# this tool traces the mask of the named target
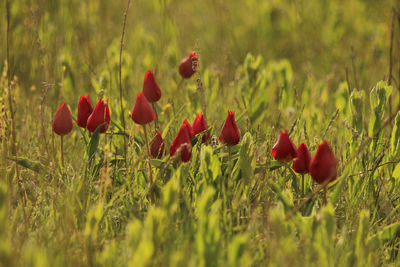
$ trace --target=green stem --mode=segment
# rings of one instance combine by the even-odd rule
[[[305,178],[304,180],[304,174],[301,174],[302,178],[302,197],[306,196],[305,195],[305,180],[304,182]]]
[[[145,135],[145,139],[148,155],[148,159],[149,177],[149,188],[150,200],[151,204],[154,204],[153,186],[152,168],[151,160],[151,156],[148,139],[146,128],[146,125],[143,125],[144,135]]]
[[[156,116],[156,117],[154,121],[154,130],[157,131],[157,123],[158,117],[156,109],[155,104],[153,101],[151,104]]]
[[[230,181],[232,176],[232,172],[231,159],[231,148],[232,147],[228,146],[228,181]]]
[[[63,136],[61,136],[61,161],[63,170],[64,172],[64,156],[63,141]]]

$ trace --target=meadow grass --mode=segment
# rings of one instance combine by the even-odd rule
[[[100,1],[0,0],[0,107],[0,266],[366,266],[399,266],[400,218],[400,112],[400,11],[397,1],[322,1],[316,0],[232,1],[210,0],[199,1],[165,0]],[[192,123],[197,113],[203,112],[210,127],[211,138],[203,144],[199,135],[192,139],[192,156],[188,163],[175,162],[167,155],[148,162],[144,129],[132,121],[130,114],[147,70],[153,70],[162,92],[161,100],[154,105],[157,116],[157,126],[168,148],[185,117]],[[280,133],[285,128],[296,145],[305,142],[313,155],[325,138],[339,161],[337,180],[322,186],[327,188],[327,204],[324,206],[324,190],[305,174],[302,193],[302,176],[293,172],[291,165],[275,161],[270,152]],[[108,99],[112,120],[105,134],[90,134],[75,124],[72,133],[63,137],[64,167],[60,155],[60,138],[52,132],[52,121],[61,102],[67,102],[75,121],[79,96],[89,94],[93,106],[99,98]],[[234,111],[241,136],[240,143],[229,150],[217,141],[228,110]],[[193,50],[199,54],[198,71],[189,79],[181,80],[177,65]],[[151,140],[154,129],[153,122],[146,127]],[[149,187],[149,165],[154,184]]]

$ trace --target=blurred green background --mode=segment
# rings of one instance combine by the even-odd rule
[[[262,56],[267,61],[287,58],[293,66],[295,80],[305,81],[309,75],[319,79],[327,79],[334,84],[344,80],[346,67],[352,72],[352,58],[358,75],[359,87],[367,87],[387,75],[388,69],[391,17],[396,1],[360,1],[356,0],[330,1],[303,1],[281,0],[259,1],[254,0],[238,1],[205,0],[193,1],[168,0],[152,1],[137,0],[132,2],[127,21],[125,49],[127,94],[141,88],[143,73],[148,69],[158,68],[160,80],[175,78],[178,61],[197,45],[201,52],[202,65],[219,75],[224,82],[232,81],[236,69],[248,53]],[[20,79],[23,88],[27,93],[32,84],[40,88],[42,81],[53,82],[61,77],[61,65],[68,65],[67,72],[73,80],[70,90],[82,93],[93,88],[92,79],[97,77],[118,61],[117,53],[122,29],[123,13],[126,7],[126,1],[73,1],[44,0],[40,1],[12,1],[11,43],[12,47],[11,54],[13,71]],[[0,8],[0,15],[2,19],[0,38],[2,65],[5,59],[5,8]],[[5,1],[1,0],[1,6],[5,7]]]

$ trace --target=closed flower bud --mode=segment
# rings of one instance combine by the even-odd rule
[[[240,133],[235,121],[234,112],[228,111],[228,115],[225,121],[220,134],[219,139],[222,143],[228,146],[233,146],[239,143],[240,139]]]
[[[93,108],[91,104],[90,103],[89,97],[90,97],[88,93],[87,97],[81,96],[78,105],[78,109],[77,122],[78,126],[83,127],[81,128],[86,128],[87,122],[87,121],[89,117],[93,111]]]
[[[297,173],[304,174],[309,172],[309,166],[311,159],[311,155],[307,147],[304,143],[301,143],[297,149],[296,154],[297,154],[296,157],[293,162],[293,170]]]
[[[99,133],[105,133],[108,128],[110,121],[110,114],[108,105],[108,101],[104,102],[101,98],[96,105],[92,113],[89,117],[87,121],[87,127],[90,132],[94,132],[97,128],[99,126],[103,124],[104,124],[101,129]]]
[[[183,126],[186,127],[189,133],[190,140],[195,134],[192,127],[188,121],[186,120],[188,119],[185,119],[181,127]]]
[[[161,158],[164,152],[165,145],[164,143],[160,132],[156,131],[155,134],[153,141],[150,148],[150,152],[152,157],[155,158]]]
[[[292,160],[296,157],[296,148],[292,141],[291,140],[288,135],[287,130],[285,130],[285,132],[280,131],[280,135],[277,141],[273,147],[272,150],[273,157],[277,160],[281,162],[288,162]]]
[[[197,114],[195,119],[192,125],[192,130],[194,134],[195,135],[199,134],[208,129],[208,126],[204,118],[203,113],[199,113],[201,114]],[[210,133],[206,134],[208,135],[203,136],[202,141],[203,143],[206,142],[210,135]]]
[[[131,116],[133,121],[138,124],[143,125],[147,124],[153,121],[156,117],[155,113],[151,106],[146,98],[143,93],[137,93],[137,98],[134,105]]]
[[[188,128],[187,124],[184,122],[181,126],[179,131],[178,133],[172,142],[170,146],[170,156],[173,157],[178,156],[180,160],[184,162],[188,162],[190,160],[192,147],[190,139],[190,128]],[[180,155],[176,155],[177,151],[180,150]]]
[[[145,75],[143,87],[143,93],[146,97],[149,102],[157,102],[161,97],[161,91],[155,79],[153,72],[149,70]]]
[[[70,111],[66,104],[63,102],[60,106],[54,118],[52,126],[53,132],[61,136],[63,136],[68,134],[72,131],[73,125],[72,120],[72,116]]]
[[[337,169],[338,161],[335,156],[325,139],[322,144],[319,145],[315,154],[310,163],[309,168],[310,174],[313,180],[319,184],[321,184],[327,181],[332,181],[336,179],[337,173]]]
[[[198,59],[198,55],[193,52],[191,52],[189,56],[188,56],[182,60],[179,66],[179,72],[183,79],[184,78],[189,78],[195,73],[197,65]]]

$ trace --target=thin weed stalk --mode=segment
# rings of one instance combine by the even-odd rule
[[[120,104],[122,123],[124,134],[126,131],[125,119],[124,112],[122,96],[122,60],[123,44],[125,35],[125,31],[127,18],[127,13],[130,6],[130,0],[128,0],[126,9],[124,13],[124,17],[123,24],[121,39],[120,44],[119,65],[119,88]],[[127,170],[127,143],[125,135],[123,136],[124,142],[124,157],[125,167]]]

